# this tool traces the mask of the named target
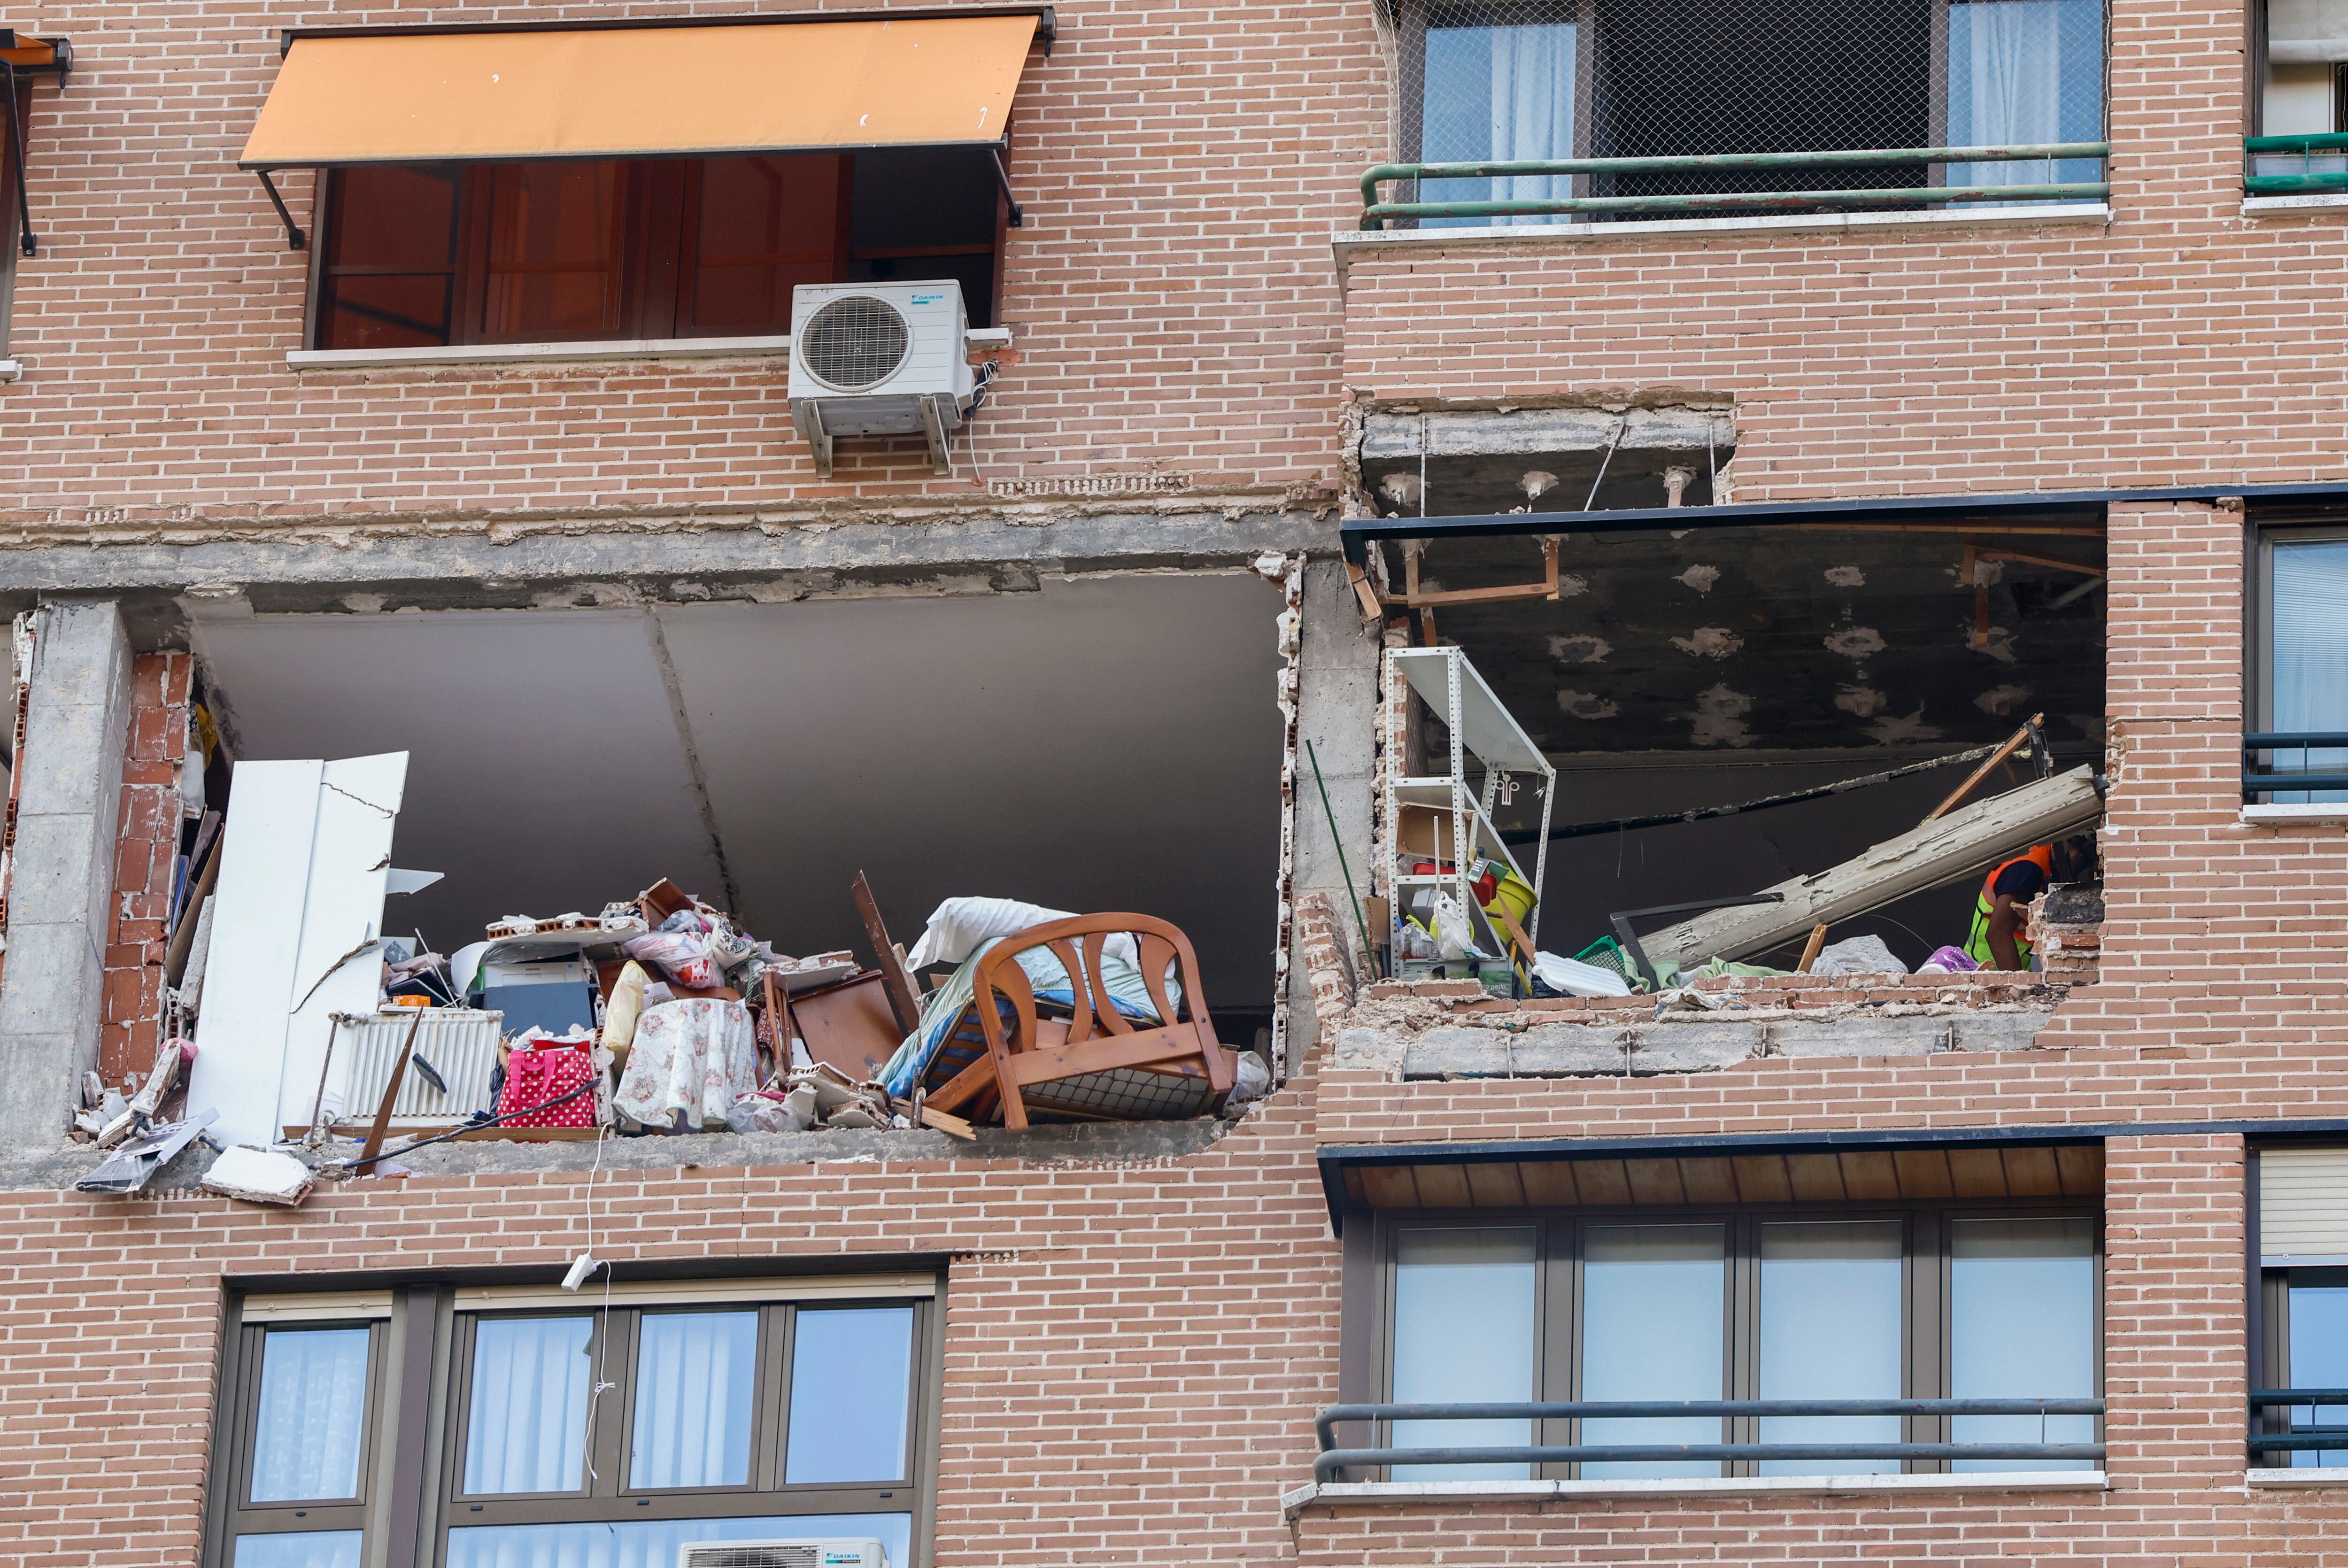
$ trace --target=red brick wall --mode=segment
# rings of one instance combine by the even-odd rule
[[[1126,0],[1063,2],[1054,54],[1033,53],[1014,119],[1011,176],[1028,222],[1010,234],[1002,317],[1017,328],[1016,354],[944,480],[931,478],[918,441],[844,441],[834,482],[820,484],[788,417],[785,362],[309,373],[289,371],[283,354],[300,346],[306,253],[292,252],[258,182],[233,165],[277,68],[279,26],[601,18],[608,4],[386,5],[68,1],[40,11],[41,31],[72,37],[78,67],[66,92],[36,87],[31,184],[43,254],[19,265],[9,351],[26,365],[24,379],[0,388],[0,429],[15,461],[0,477],[0,531],[121,533],[223,517],[288,523],[325,514],[453,513],[463,527],[493,514],[722,511],[865,496],[976,498],[985,479],[1166,470],[1208,489],[1304,487],[1336,475],[1339,314],[1325,236],[1343,222],[1360,169],[1383,155],[1384,87],[1368,5],[1333,0],[1273,6]],[[738,14],[736,0],[641,0],[631,17]],[[310,218],[311,177],[294,171],[282,183],[299,220]],[[828,8],[788,0],[776,12]]]
[[[593,1184],[595,1253],[605,1258],[831,1258],[950,1254],[938,1527],[940,1563],[1047,1568],[1284,1558],[1291,1550],[1276,1499],[1310,1469],[1311,1411],[1334,1397],[1338,1260],[1311,1167],[1308,1102],[1292,1088],[1210,1151],[1191,1158],[1024,1169],[1014,1162],[841,1161],[778,1168],[604,1171]],[[588,1174],[365,1182],[317,1192],[298,1211],[276,1211],[191,1194],[122,1202],[53,1192],[0,1193],[0,1288],[9,1334],[0,1344],[0,1561],[24,1565],[193,1563],[199,1540],[224,1274],[288,1276],[333,1270],[467,1270],[522,1264],[558,1271],[587,1243]]]
[[[1438,1563],[1447,1568],[1673,1563],[2064,1563],[2201,1564],[2341,1562],[2323,1543],[2348,1524],[2348,1493],[2269,1496],[2244,1489],[2242,1150],[2237,1138],[2114,1139],[2107,1152],[2105,1361],[2108,1492],[1962,1492],[1907,1500],[1892,1497],[1587,1501],[1310,1508],[1299,1521],[1298,1559],[1306,1564]]]
[[[1844,233],[1728,233],[1402,251],[1354,260],[1344,314],[1345,383],[1356,395],[1406,401],[1683,388],[1733,395],[1739,404],[1736,500],[2338,478],[2338,431],[2348,400],[2326,344],[2348,325],[2348,306],[2333,285],[2345,215],[2336,211],[2243,217],[2240,184],[2246,19],[2239,1],[2110,0],[2111,225],[1873,228]]]
[[[107,947],[98,1070],[108,1084],[119,1087],[128,1073],[143,1079],[160,1047],[166,951],[164,923],[169,913],[182,820],[179,781],[186,744],[192,656],[182,652],[139,655],[135,661],[129,748],[123,774],[111,933]]]

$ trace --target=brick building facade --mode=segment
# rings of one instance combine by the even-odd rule
[[[2337,1415],[2252,1394],[2348,1386],[2348,1164],[2327,1078],[2348,1040],[2348,789],[2307,783],[2343,755],[2333,550],[2348,518],[2336,335],[2348,124],[2293,119],[2336,50],[2290,0],[1938,0],[1864,23],[1933,39],[1909,101],[1868,97],[1827,150],[2069,145],[2011,201],[1921,199],[1999,165],[1977,157],[1854,167],[1650,189],[1622,159],[1819,150],[1717,81],[1715,141],[1647,141],[1627,42],[1673,0],[758,6],[688,4],[259,7],[167,1],[7,14],[34,250],[0,277],[0,608],[18,617],[0,981],[1,1553],[15,1563],[327,1568],[669,1564],[697,1526],[882,1539],[895,1564],[2333,1561],[2348,1470],[2302,1435]],[[171,1028],[196,1040],[188,1115],[252,1047],[180,1003],[208,830],[247,763],[405,754],[393,857],[447,881],[373,904],[366,943],[623,899],[671,874],[793,954],[870,945],[847,890],[866,871],[901,946],[953,894],[1163,915],[1191,934],[1222,1043],[1262,1054],[1271,1092],[1222,1116],[945,1132],[914,1128],[439,1143],[276,1209],[206,1192],[201,1142],[128,1195],[91,1194],[85,1075],[132,1093]],[[1555,822],[1492,796],[1493,843],[1547,844],[1543,951],[1582,953],[1618,913],[1758,892],[1908,832],[1982,749],[2037,712],[2041,770],[2095,777],[2097,903],[2035,907],[2039,975],[1691,978],[1675,999],[1496,995],[1480,981],[1373,973],[1409,892],[1392,785],[1430,769],[1389,655],[1459,645],[1555,771]],[[447,256],[357,264],[365,157],[269,165],[285,218],[239,156],[297,63],[353,44],[630,37],[784,34],[1020,18],[1007,140],[658,142],[694,79],[648,74],[603,119],[653,139],[569,163],[449,156]],[[844,437],[821,473],[795,383],[792,318],[647,331],[654,244],[715,267],[714,163],[848,151],[827,283],[887,287],[953,261],[986,396],[950,434]],[[1324,1448],[1408,1449],[1408,1424],[1317,1413],[1435,1401],[1892,1398],[1905,1412],[1614,1417],[1618,1432],[1745,1449],[1690,1459],[1314,1462]],[[1720,1372],[1696,1346],[1697,1393],[1604,1368],[1600,1232],[1643,1247],[1715,1244]],[[529,263],[605,292],[537,335],[494,317],[521,226],[491,170],[615,169],[592,255]],[[1836,1383],[1771,1304],[1774,1235],[1841,1268],[1870,1226],[1887,1384]],[[683,1472],[654,1391],[662,1334],[744,1336],[748,1409]],[[2042,1337],[2083,1336],[2069,1370],[1965,1336],[1981,1259],[2080,1265]],[[2061,13],[2100,40],[2035,87],[2094,115],[1987,121],[1978,37]],[[1918,964],[1964,929],[1998,847],[1921,892],[1838,919]],[[575,1322],[583,1404],[546,1423],[486,1368]],[[1572,63],[1571,131],[1503,137],[1502,57]],[[440,322],[333,335],[355,278],[432,276],[448,288]],[[1582,160],[1540,177],[1387,174],[1380,201],[1520,204],[1362,223],[1372,165]],[[1581,1410],[1420,1429],[1468,1448],[1592,1444],[1609,1418]],[[328,1113],[271,1055],[260,1099],[209,1106],[267,1131]],[[1413,1236],[1492,1272],[1414,1318]],[[1805,1419],[1902,1453],[1793,1461],[1759,1452]],[[1624,821],[1794,792],[1908,769],[1863,792],[1660,827]],[[2093,1400],[2024,1434],[1948,1400]],[[963,202],[991,232],[929,245],[915,222]],[[1772,0],[1789,49],[1838,8]],[[2073,1444],[2063,1457],[1965,1458],[1964,1442]],[[879,1431],[899,1467],[824,1467]]]

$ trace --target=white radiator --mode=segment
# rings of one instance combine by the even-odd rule
[[[369,1015],[338,1015],[334,1047],[336,1057],[350,1062],[342,1122],[371,1122],[411,1026],[421,1012],[415,1048],[446,1080],[447,1091],[435,1088],[411,1060],[393,1108],[393,1123],[407,1127],[452,1124],[468,1119],[474,1110],[492,1110],[489,1085],[496,1062],[503,1014],[495,1011],[444,1008],[397,1008]]]

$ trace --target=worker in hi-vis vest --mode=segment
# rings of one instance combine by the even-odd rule
[[[2051,883],[2083,881],[2093,876],[2096,859],[2093,834],[2068,838],[2057,843],[2033,847],[2023,855],[2003,862],[1990,872],[1979,892],[1964,952],[1986,968],[2027,970],[2033,947],[2023,935],[2028,905]]]

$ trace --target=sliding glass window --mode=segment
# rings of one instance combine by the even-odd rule
[[[2279,527],[2262,530],[2259,535],[2253,730],[2290,737],[2348,734],[2348,529]],[[2288,743],[2259,750],[2252,764],[2279,777],[2295,772],[2335,777],[2348,773],[2348,747]],[[2261,797],[2278,805],[2348,802],[2348,790],[2278,790]]]
[[[862,1300],[836,1291],[813,1299],[685,1288],[667,1298],[640,1291],[605,1306],[594,1295],[482,1293],[462,1301],[451,1291],[381,1292],[380,1316],[302,1322],[300,1300],[279,1297],[235,1338],[221,1432],[228,1457],[208,1561],[221,1568],[353,1568],[382,1560],[386,1539],[412,1531],[417,1561],[448,1568],[508,1568],[516,1563],[673,1564],[686,1542],[835,1537],[880,1539],[893,1568],[919,1568],[915,1520],[929,1485],[924,1397],[934,1382],[933,1308],[924,1294]]]
[[[1874,1211],[1545,1212],[1509,1224],[1431,1214],[1380,1216],[1371,1245],[1382,1290],[1374,1310],[1378,1399],[1393,1403],[1776,1401],[2092,1398],[2100,1396],[2099,1222],[2094,1213],[2044,1207],[2002,1212],[1913,1203]],[[1650,1452],[1540,1466],[1521,1462],[1392,1466],[1391,1480],[1644,1478],[2069,1469],[2089,1460],[1922,1458],[1684,1459],[1651,1451],[1694,1444],[1839,1446],[1951,1442],[2095,1443],[2096,1417],[1932,1413],[1684,1415],[1651,1413],[1545,1419],[1398,1420],[1375,1433],[1373,1446],[1401,1448],[1625,1447]]]

